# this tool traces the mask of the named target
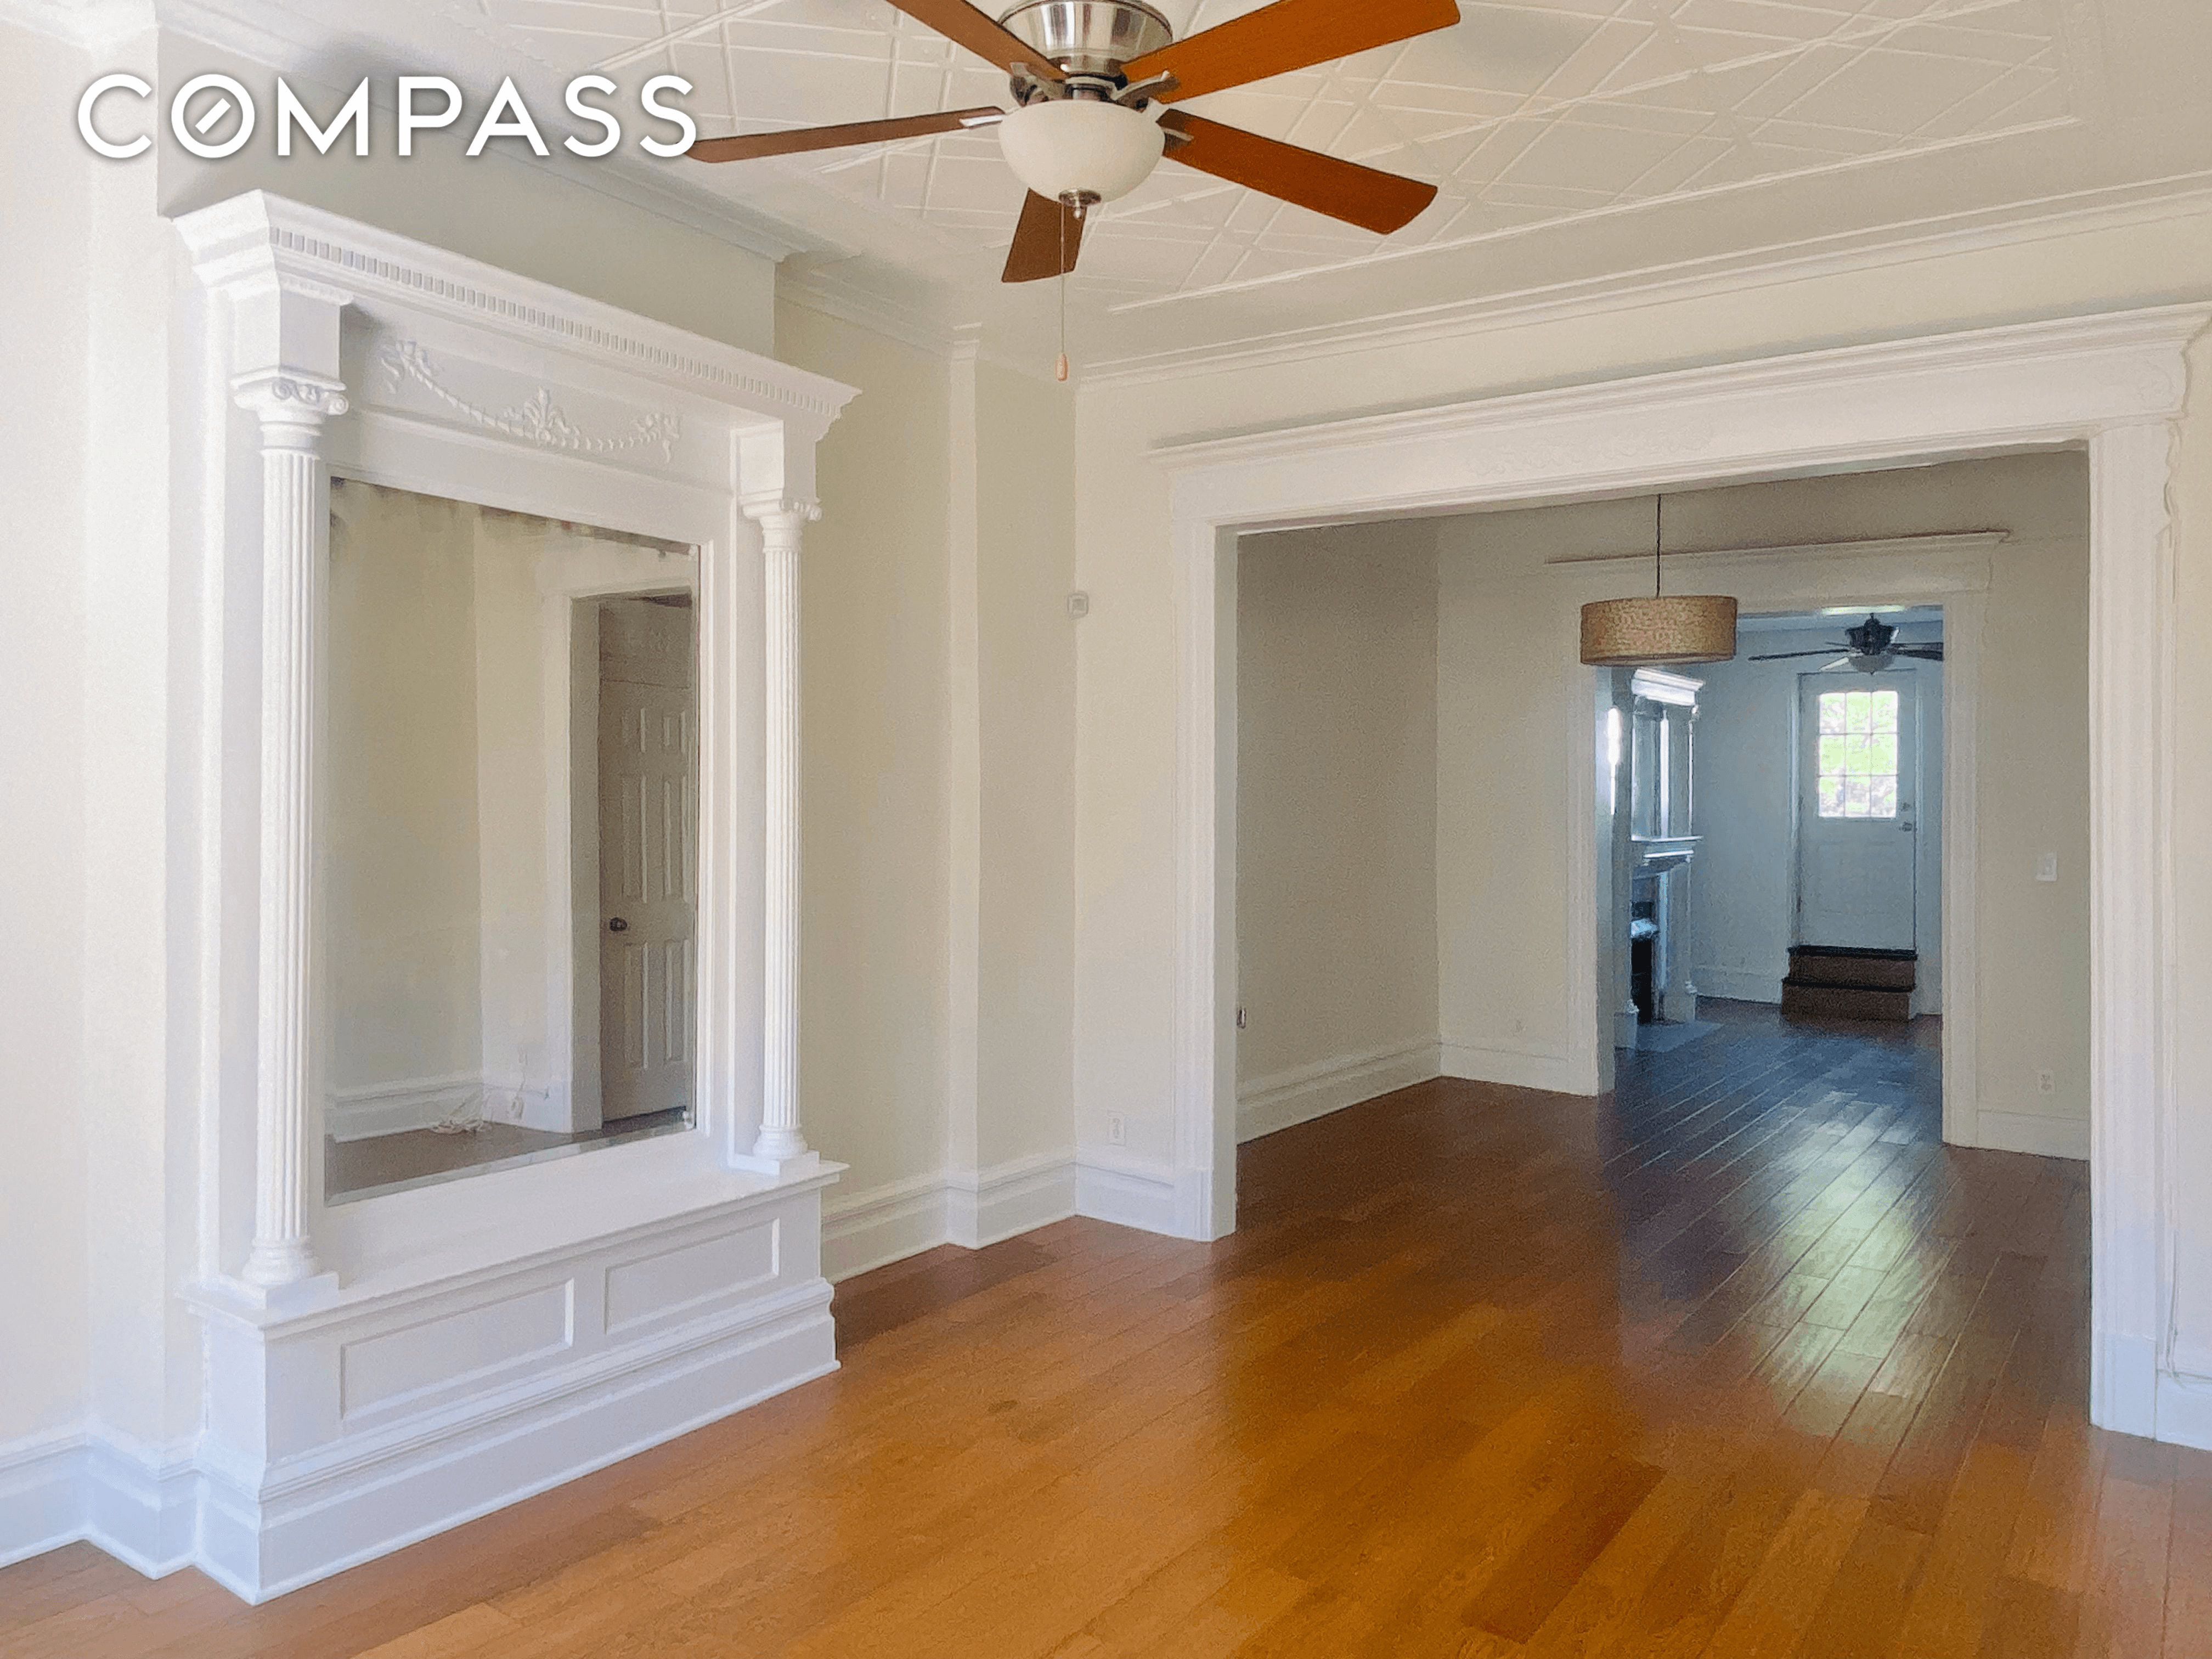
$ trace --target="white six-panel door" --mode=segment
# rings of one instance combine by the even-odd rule
[[[690,1105],[692,1097],[697,754],[691,608],[637,599],[604,601],[601,611],[599,725],[602,1121],[605,1122]]]

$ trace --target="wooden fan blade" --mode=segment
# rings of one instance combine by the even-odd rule
[[[1070,206],[1031,192],[1027,196],[1002,278],[1005,283],[1018,283],[1058,276],[1073,271],[1079,256],[1085,221]]]
[[[692,159],[714,163],[892,141],[990,125],[1004,118],[1004,112],[994,106],[980,107],[915,117],[696,140],[685,154]]]
[[[1437,195],[1437,187],[1271,139],[1180,111],[1169,111],[1161,117],[1161,126],[1189,140],[1169,146],[1167,159],[1384,235],[1402,228],[1428,207]]]
[[[1040,79],[1058,82],[1065,78],[1063,71],[1034,48],[965,0],[889,0],[895,8],[989,61],[1011,71],[1018,64],[1025,65]]]
[[[1174,75],[1176,84],[1155,95],[1163,101],[1177,101],[1314,65],[1456,24],[1461,15],[1453,0],[1279,0],[1128,63],[1122,70],[1132,86],[1166,73]]]

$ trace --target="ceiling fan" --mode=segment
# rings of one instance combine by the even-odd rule
[[[706,162],[744,160],[996,126],[1008,167],[1029,190],[1003,277],[1009,283],[1064,276],[1074,269],[1088,210],[1133,191],[1164,157],[1221,179],[1385,235],[1405,226],[1434,201],[1437,187],[1162,106],[1424,34],[1460,21],[1455,0],[1280,0],[1178,42],[1168,21],[1142,0],[1022,0],[996,21],[963,0],[890,0],[900,10],[1010,72],[1014,109],[986,106],[907,118],[696,141],[687,154]]]
[[[1945,650],[1941,643],[1895,645],[1896,628],[1870,613],[1865,623],[1844,631],[1846,643],[1830,645],[1820,649],[1754,656],[1749,660],[1765,661],[1825,655],[1838,650],[1846,653],[1817,672],[1845,666],[1872,675],[1890,669],[1899,657],[1942,662]]]

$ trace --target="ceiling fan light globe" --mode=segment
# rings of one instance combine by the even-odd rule
[[[998,128],[1004,158],[1018,179],[1033,192],[1054,201],[1078,194],[1108,203],[1129,194],[1149,178],[1164,155],[1165,139],[1162,129],[1149,116],[1113,103],[1079,99],[1057,99],[1033,103],[1009,113]]]

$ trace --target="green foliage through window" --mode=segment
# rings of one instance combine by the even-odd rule
[[[1893,690],[1822,692],[1818,698],[1819,737],[1818,811],[1823,818],[1895,818],[1899,811],[1899,694]]]

